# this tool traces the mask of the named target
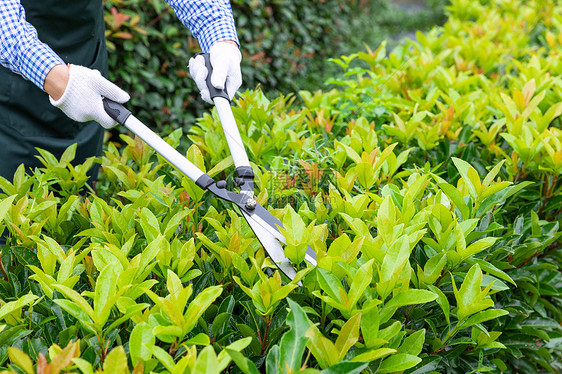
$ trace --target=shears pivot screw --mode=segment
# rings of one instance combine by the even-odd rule
[[[255,200],[251,198],[247,200],[246,199],[245,205],[247,209],[251,210],[255,209],[255,208],[257,204],[256,200]]]

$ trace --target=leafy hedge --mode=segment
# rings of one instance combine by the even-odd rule
[[[560,131],[562,108],[562,8],[556,1],[452,0],[449,22],[386,55],[384,43],[376,50],[335,60],[345,71],[331,81],[341,89],[298,93],[306,105],[297,107],[291,95],[268,99],[260,90],[244,93],[233,109],[256,172],[259,200],[282,220],[286,229],[286,254],[299,269],[298,279],[291,282],[281,277],[242,218],[231,207],[203,193],[138,140],[123,136],[124,148],[110,143],[101,162],[104,174],[95,193],[86,195],[85,173],[91,164],[71,168],[72,148],[59,160],[43,152],[45,167],[28,176],[21,167],[12,183],[0,179],[0,228],[9,231],[9,245],[1,249],[0,364],[14,372],[108,372],[214,373],[223,371],[249,373],[374,373],[559,372],[562,368],[562,253],[560,242],[562,148]],[[231,161],[215,112],[203,116],[190,131],[188,158],[215,177],[230,180]],[[308,243],[318,255],[317,269],[302,261]],[[178,129],[167,140],[176,147],[183,138]]]

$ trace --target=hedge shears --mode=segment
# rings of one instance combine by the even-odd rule
[[[104,100],[104,108],[108,115],[118,123],[124,126],[145,142],[171,164],[201,188],[209,191],[222,200],[227,201],[237,206],[268,255],[279,269],[292,281],[296,275],[296,270],[284,253],[283,245],[286,244],[285,238],[278,229],[283,227],[282,223],[255,200],[254,193],[254,175],[246,152],[231,108],[229,96],[225,90],[217,90],[210,82],[212,67],[210,61],[209,54],[203,54],[208,71],[207,82],[211,97],[216,108],[234,163],[237,176],[234,183],[241,190],[237,192],[228,190],[226,181],[222,180],[216,181],[192,163],[140,121],[128,110],[122,105],[106,98]],[[304,260],[316,267],[316,254],[309,246]]]

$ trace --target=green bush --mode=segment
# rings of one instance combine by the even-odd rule
[[[561,181],[562,47],[562,8],[556,1],[492,1],[452,0],[448,23],[386,54],[385,47],[335,60],[345,71],[330,81],[340,89],[299,93],[305,105],[298,106],[291,95],[269,99],[259,90],[244,93],[232,108],[255,171],[259,202],[282,220],[286,230],[286,254],[300,271],[294,282],[282,278],[243,219],[230,206],[202,192],[139,140],[122,135],[124,147],[109,143],[104,157],[72,168],[73,147],[59,161],[43,151],[44,167],[27,176],[20,167],[12,183],[0,178],[0,231],[8,231],[8,245],[2,248],[0,276],[0,366],[17,373],[43,370],[90,373],[158,372],[163,373],[378,373],[559,372],[562,368]],[[187,157],[211,176],[231,182],[232,163],[215,111],[202,117],[190,131]],[[101,163],[104,174],[95,193],[86,194],[86,170],[95,162]],[[308,244],[317,252],[318,266],[313,268],[302,260]],[[175,146],[186,139],[178,129],[166,139]]]

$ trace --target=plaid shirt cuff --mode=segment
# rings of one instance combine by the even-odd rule
[[[205,52],[208,52],[214,43],[220,41],[233,41],[240,45],[235,28],[232,20],[226,19],[219,19],[214,22],[205,26],[200,32],[200,36],[198,40],[202,50]]]
[[[65,63],[61,58],[48,47],[42,43],[37,43],[26,50],[22,59],[26,62],[21,67],[21,75],[34,83],[34,84],[43,89],[45,79],[47,75],[53,67],[60,64],[64,65]]]

